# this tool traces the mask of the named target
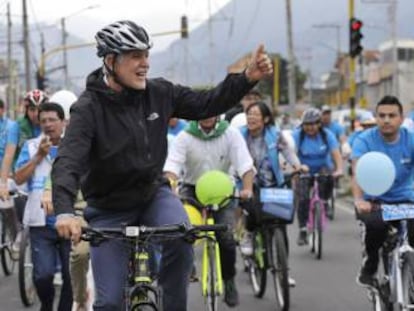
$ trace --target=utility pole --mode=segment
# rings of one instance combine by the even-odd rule
[[[215,65],[213,52],[214,52],[213,32],[213,23],[211,9],[211,0],[208,0],[208,20],[209,50],[209,59],[210,57],[209,65],[210,85],[213,85],[214,81],[214,77]]]
[[[389,15],[391,27],[392,49],[393,63],[392,86],[392,91],[394,96],[399,97],[399,80],[398,57],[397,34],[396,16],[397,12],[397,1],[395,0],[391,0],[389,10]]]
[[[288,85],[289,107],[289,111],[294,112],[296,101],[296,83],[295,60],[293,42],[292,27],[291,4],[290,0],[286,0],[286,9],[287,27],[288,49]]]
[[[31,87],[31,75],[30,56],[30,52],[29,35],[28,22],[27,9],[27,5],[26,0],[22,0],[23,14],[23,41],[24,45],[25,63],[25,69],[26,91],[30,91]]]
[[[13,82],[12,73],[12,66],[13,68],[12,61],[12,41],[11,30],[12,24],[11,20],[10,3],[7,3],[7,60],[8,76],[7,97],[7,103],[8,115],[11,116],[12,108],[13,110],[12,103],[12,80]]]
[[[67,53],[66,44],[66,36],[67,38],[66,31],[66,26],[65,19],[63,16],[61,19],[61,34],[62,38],[61,39],[63,50],[63,60],[64,80],[64,84],[66,89],[70,88],[69,87],[68,65]]]

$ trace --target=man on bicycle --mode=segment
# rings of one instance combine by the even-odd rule
[[[229,174],[230,167],[234,168],[237,174],[242,179],[243,187],[240,193],[241,198],[247,199],[252,196],[254,174],[253,161],[250,155],[243,137],[237,129],[230,127],[227,121],[220,121],[218,117],[213,117],[198,121],[191,121],[185,131],[178,135],[171,150],[168,155],[164,170],[168,178],[177,181],[181,171],[185,173],[182,179],[183,185],[180,190],[181,194],[188,197],[195,198],[195,184],[199,177],[204,173],[210,170],[219,170]],[[225,232],[216,233],[220,249],[223,277],[225,288],[224,301],[231,307],[236,306],[239,302],[238,294],[234,279],[236,272],[236,246],[232,229]],[[224,207],[215,214],[215,222],[228,224],[234,227],[235,221],[235,201],[228,206]]]
[[[86,90],[71,108],[71,119],[52,171],[53,191],[53,202],[58,216],[56,227],[61,235],[79,242],[82,222],[73,215],[73,205],[80,182],[87,205],[84,216],[92,227],[116,227],[140,224],[152,226],[187,222],[188,218],[180,201],[171,190],[162,170],[167,152],[167,136],[168,120],[172,117],[188,119],[201,119],[220,114],[236,104],[245,93],[259,80],[272,72],[271,61],[261,46],[253,56],[249,65],[243,73],[228,75],[222,83],[210,91],[194,91],[189,88],[173,84],[163,79],[147,79],[149,67],[149,52],[152,42],[146,30],[130,21],[119,21],[105,27],[96,34],[98,56],[103,58],[103,67],[89,74]],[[106,242],[98,247],[91,247],[92,266],[96,290],[95,310],[120,310],[122,305],[123,289],[128,269],[128,251],[123,243],[115,240]],[[193,259],[192,246],[180,238],[163,244],[161,265],[158,284],[162,287],[164,308],[170,311],[186,310],[187,300],[187,290]]]
[[[55,228],[55,222],[56,218],[51,204],[42,204],[42,198],[51,169],[57,153],[57,147],[61,140],[65,124],[63,107],[56,103],[44,103],[39,106],[39,120],[42,130],[41,136],[27,140],[23,146],[16,163],[15,181],[19,185],[27,181],[28,197],[24,212],[23,225],[30,227],[31,254],[33,262],[33,281],[41,303],[41,311],[52,311],[54,307],[54,299],[55,293],[53,281],[56,270],[56,262],[60,261],[63,281],[58,309],[59,311],[72,310],[73,297],[69,271],[69,256],[71,248],[70,241],[59,237]]]
[[[354,141],[352,151],[352,158],[353,172],[359,158],[364,154],[368,152],[375,151],[386,154],[394,163],[396,170],[396,178],[390,189],[386,193],[375,197],[364,194],[354,179],[352,183],[352,187],[354,203],[358,213],[365,226],[365,239],[364,243],[366,256],[363,260],[363,263],[357,278],[357,283],[364,286],[369,286],[373,284],[374,280],[374,276],[377,271],[379,259],[379,250],[383,244],[387,236],[387,227],[381,216],[381,211],[378,210],[372,211],[372,201],[391,203],[414,202],[414,195],[412,175],[412,171],[414,163],[414,138],[410,132],[405,128],[401,126],[403,122],[403,108],[397,97],[391,96],[385,96],[378,103],[376,107],[376,113],[377,127],[366,130],[357,137]],[[409,243],[414,246],[414,233],[412,222],[409,220]]]
[[[302,116],[302,126],[293,133],[298,156],[301,163],[309,168],[310,174],[323,173],[332,173],[333,176],[338,176],[342,174],[342,160],[339,151],[338,143],[332,132],[322,127],[321,122],[321,113],[319,109],[315,108],[310,108],[305,110]],[[307,230],[306,225],[308,220],[309,210],[309,196],[311,184],[309,184],[309,180],[300,178],[297,189],[298,195],[298,219],[300,232],[296,243],[300,246],[307,244]],[[332,181],[326,183],[320,184],[320,192],[332,195]]]

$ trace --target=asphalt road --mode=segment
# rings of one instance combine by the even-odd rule
[[[324,237],[324,251],[322,260],[316,260],[307,247],[296,247],[297,228],[295,223],[289,227],[290,245],[291,249],[290,260],[291,276],[297,281],[297,286],[291,290],[291,310],[324,311],[359,311],[370,310],[370,306],[366,296],[366,291],[355,284],[355,277],[360,264],[361,249],[359,235],[359,228],[356,222],[350,205],[344,200],[339,200],[336,219],[328,224]],[[248,275],[242,271],[241,265],[239,262],[237,281],[240,297],[240,304],[235,310],[274,310],[274,294],[271,282],[263,299],[258,299],[253,296],[249,283]],[[0,311],[27,310],[38,310],[38,304],[28,309],[23,307],[19,299],[16,273],[9,277],[0,276]],[[193,283],[190,287],[189,310],[193,311],[204,310],[198,283]],[[220,310],[231,310],[221,303]]]

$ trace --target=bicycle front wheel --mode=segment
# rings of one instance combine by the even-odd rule
[[[285,241],[285,236],[284,232],[282,228],[276,227],[273,233],[270,247],[271,249],[271,257],[273,262],[268,264],[271,266],[271,271],[273,279],[276,301],[276,310],[286,311],[289,310],[290,300],[290,291],[288,277],[288,258],[286,246]]]
[[[218,295],[219,297],[218,284],[219,280],[218,271],[220,271],[216,265],[217,261],[216,258],[219,256],[218,251],[218,246],[215,242],[211,241],[207,241],[207,243],[203,260],[203,264],[208,266],[203,268],[204,273],[207,273],[206,278],[203,278],[206,282],[205,304],[208,311],[214,311],[218,310]]]
[[[22,301],[24,305],[28,307],[34,304],[37,296],[35,288],[33,282],[33,264],[31,258],[31,250],[30,241],[29,228],[25,228],[22,232],[20,244],[19,260],[18,269],[18,277],[20,296]]]
[[[408,308],[408,306],[414,305],[414,254],[412,253],[408,252],[404,254],[404,258],[402,270],[402,277],[403,305],[401,310],[405,310],[412,309],[412,307]]]
[[[266,260],[265,238],[261,231],[258,231],[253,234],[253,255],[248,259],[249,261],[248,268],[250,281],[253,291],[254,295],[259,298],[263,297],[266,290],[267,273]]]
[[[322,206],[321,202],[317,201],[318,202],[315,202],[313,217],[313,221],[314,227],[312,233],[312,249],[315,253],[315,255],[317,259],[321,259],[322,257],[322,249],[323,241],[322,237],[323,233],[322,226],[322,210],[323,206]]]
[[[15,261],[13,258],[12,250],[11,249],[13,241],[13,237],[8,225],[4,216],[4,214],[2,214],[1,227],[1,248],[0,252],[1,260],[2,267],[5,275],[8,276],[12,274],[14,270],[15,265]]]

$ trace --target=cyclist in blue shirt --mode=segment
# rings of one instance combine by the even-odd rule
[[[372,211],[371,201],[385,202],[389,203],[414,202],[414,196],[412,174],[414,159],[414,136],[405,128],[401,127],[403,120],[403,108],[397,97],[391,96],[384,96],[377,105],[376,110],[377,127],[367,130],[356,138],[353,145],[352,156],[352,164],[354,169],[358,159],[367,152],[374,151],[380,152],[386,154],[394,163],[396,170],[396,178],[392,186],[386,193],[375,197],[364,194],[354,179],[352,185],[354,203],[360,218],[365,223],[365,252],[366,256],[357,279],[357,283],[364,286],[372,285],[374,281],[374,276],[378,267],[379,256],[378,252],[385,240],[387,235],[387,228],[382,218],[380,211]],[[408,225],[410,245],[414,245],[414,229],[410,220]]]
[[[332,132],[322,127],[321,122],[321,113],[319,109],[313,108],[309,108],[303,113],[302,120],[302,124],[300,128],[294,131],[293,135],[299,159],[302,164],[308,166],[311,175],[318,173],[332,173],[333,176],[338,176],[342,174],[342,160],[339,151],[338,142]],[[309,195],[311,186],[307,179],[300,179],[297,189],[297,194],[299,198],[298,203],[298,219],[300,231],[297,243],[299,246],[307,244],[307,233],[306,224],[308,219],[309,209]],[[332,182],[320,183],[321,192],[332,194]]]
[[[18,142],[19,136],[19,128],[17,122],[11,120],[5,116],[5,103],[0,98],[0,159],[1,163],[0,180],[0,198],[5,199],[9,198],[9,193],[7,180],[11,172],[11,168],[15,154]]]
[[[175,136],[177,135],[187,126],[188,122],[182,119],[176,118],[170,118],[168,125],[168,134]]]

